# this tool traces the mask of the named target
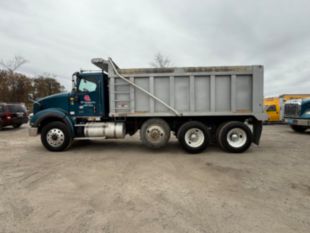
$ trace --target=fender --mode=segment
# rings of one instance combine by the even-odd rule
[[[68,117],[68,115],[60,109],[54,108],[50,108],[37,112],[31,119],[31,123],[30,121],[31,127],[35,127],[38,128],[43,121],[48,119],[49,118],[56,118],[64,122],[68,127],[73,137],[75,135],[74,130],[74,125],[70,117]]]

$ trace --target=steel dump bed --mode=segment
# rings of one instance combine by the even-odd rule
[[[93,63],[107,72],[109,78],[110,108],[110,117],[124,116],[126,117],[139,116],[215,116],[246,115],[253,116],[259,120],[264,120],[265,116],[263,108],[263,84],[264,80],[263,71],[263,66],[233,66],[211,67],[190,67],[156,68],[120,69],[111,59],[107,61],[92,59]]]

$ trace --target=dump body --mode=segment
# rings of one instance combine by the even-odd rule
[[[234,67],[192,67],[170,68],[148,69],[117,69],[118,74],[110,66],[108,70],[109,80],[110,104],[110,116],[116,117],[121,116],[133,117],[142,116],[200,116],[221,115],[225,116],[230,115],[249,115],[254,116],[259,120],[263,120],[266,118],[263,108],[263,66],[236,66]],[[146,93],[136,88],[132,83],[144,89]],[[152,98],[153,95],[159,99]]]

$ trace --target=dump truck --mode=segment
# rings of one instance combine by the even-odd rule
[[[284,109],[284,116],[285,120],[295,132],[302,133],[306,131],[308,129],[310,129],[310,98],[305,98],[307,99],[294,99],[286,101]]]
[[[264,112],[263,99],[263,66],[186,67],[152,68],[136,68],[122,69],[118,67],[111,58],[106,59],[96,58],[91,62],[98,67],[100,71],[82,71],[72,74],[73,87],[71,93],[60,93],[37,100],[33,100],[33,114],[30,121],[29,135],[34,136],[40,134],[42,143],[49,151],[62,151],[70,147],[73,140],[86,139],[123,139],[127,135],[133,135],[139,131],[142,143],[148,147],[156,149],[164,147],[169,141],[171,134],[176,136],[183,149],[190,153],[198,153],[204,151],[210,143],[216,143],[226,152],[238,153],[246,151],[252,143],[259,144],[262,131],[262,122],[267,118]]]

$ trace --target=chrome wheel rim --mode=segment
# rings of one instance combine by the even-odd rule
[[[65,139],[65,135],[64,135],[63,131],[57,128],[54,128],[49,130],[46,136],[46,139],[49,145],[53,147],[59,147],[63,144]]]
[[[192,128],[188,130],[187,131],[185,134],[185,143],[190,147],[195,148],[199,147],[203,144],[205,140],[205,136],[202,130],[198,128]]]
[[[227,134],[227,141],[229,145],[235,148],[239,148],[245,145],[247,140],[247,135],[245,131],[243,129],[239,128],[233,128],[235,129],[231,129]]]
[[[155,125],[148,127],[146,131],[146,137],[149,142],[154,143],[159,143],[163,140],[166,135],[164,129],[162,127]]]

